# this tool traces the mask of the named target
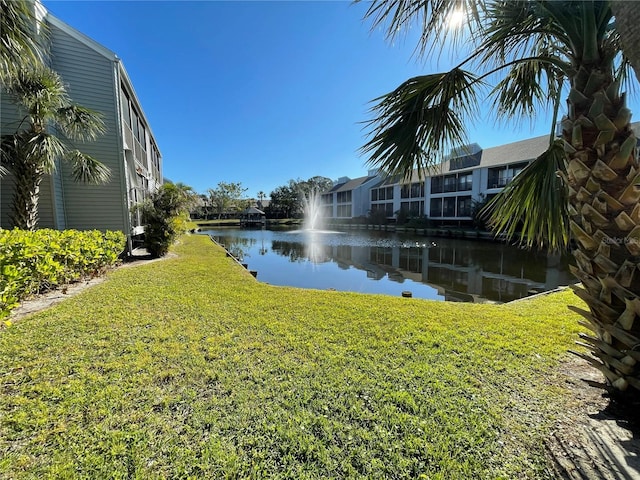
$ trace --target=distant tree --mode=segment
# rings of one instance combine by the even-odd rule
[[[74,148],[72,141],[91,141],[104,132],[105,128],[100,114],[81,106],[72,103],[58,74],[50,69],[42,67],[37,69],[23,69],[13,76],[6,87],[10,96],[24,115],[15,133],[2,137],[0,156],[0,164],[13,174],[15,189],[12,205],[11,218],[14,226],[23,229],[32,230],[36,228],[38,217],[39,189],[45,174],[52,173],[55,169],[55,163],[58,158],[71,162],[73,180],[91,183],[103,183],[109,180],[110,172],[105,165],[92,157]]]
[[[263,209],[263,201],[266,197],[266,195],[263,190],[259,191],[257,195],[258,197],[258,208]]]
[[[305,181],[299,180],[293,181],[289,181],[294,183],[296,187],[303,195],[307,195],[314,191],[317,192],[325,192],[331,189],[333,185],[333,181],[326,177],[319,176],[315,176]]]
[[[208,189],[208,192],[210,204],[213,210],[221,219],[224,214],[233,214],[243,209],[246,205],[246,199],[242,198],[247,189],[248,188],[243,188],[240,182],[235,183],[219,182],[216,189]]]
[[[267,213],[269,217],[276,218],[291,218],[296,215],[301,211],[300,207],[299,194],[296,188],[290,185],[283,185],[285,186],[280,186],[273,190],[270,195],[271,199]]]

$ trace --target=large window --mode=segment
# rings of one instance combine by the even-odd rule
[[[443,216],[446,217],[454,217],[455,215],[456,198],[454,197],[445,197],[447,198],[443,198]]]
[[[436,177],[432,177],[431,180],[431,193],[443,193],[444,183],[444,178],[443,176],[440,176]]]
[[[457,197],[457,217],[471,217],[472,203],[471,196],[465,196],[463,197]]]
[[[393,187],[387,187],[386,190],[386,198],[387,200],[391,200],[394,198]]]
[[[351,202],[352,198],[352,190],[348,190],[350,191],[338,192],[337,197],[337,203],[347,203]]]
[[[139,120],[139,141],[141,145],[143,150],[146,151],[146,130],[143,123]]]
[[[393,207],[393,203],[386,203],[385,206],[385,212],[387,217],[392,217],[394,214]]]
[[[401,186],[401,198],[403,199],[410,198],[411,189],[409,185],[407,184]]]
[[[457,182],[456,175],[448,175],[444,177],[444,192],[455,192],[457,187]]]
[[[352,216],[352,212],[351,205],[339,205],[337,208],[337,216],[343,218]]]
[[[410,194],[411,198],[417,198],[424,197],[424,183],[415,183],[411,184],[411,190]]]
[[[430,202],[430,217],[436,218],[442,216],[442,198],[432,198]]]
[[[472,173],[466,173],[464,174],[459,174],[458,179],[458,191],[468,191],[472,189]]]
[[[121,90],[121,103],[123,119],[126,124],[131,128],[131,121],[130,102],[129,98],[127,94],[124,90]]]
[[[527,166],[528,162],[522,162],[517,164],[506,167],[507,166],[489,169],[488,176],[488,183],[487,188],[501,188],[505,186]]]
[[[372,189],[371,192],[371,201],[377,201],[378,199],[378,189]]]

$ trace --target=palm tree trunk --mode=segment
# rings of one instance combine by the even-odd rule
[[[614,82],[608,66],[587,68],[583,65],[572,80],[572,87],[569,97],[569,116],[563,120],[563,136],[566,141],[571,230],[576,243],[574,273],[582,283],[574,291],[589,305],[589,311],[575,309],[587,320],[582,324],[591,330],[591,334],[582,336],[582,344],[591,350],[591,355],[577,354],[590,362],[604,374],[607,383],[598,385],[622,397],[625,391],[640,389],[640,321],[635,320],[640,313],[640,276],[637,271],[640,267],[640,190],[636,185],[640,180],[640,171],[636,154],[636,139],[630,127],[631,112],[625,106],[624,95],[619,95],[619,85]]]
[[[628,0],[622,1],[618,0],[611,2],[611,8],[616,20],[616,28],[619,33],[623,48],[623,51],[629,60],[634,70],[639,81],[640,81],[640,48],[637,47],[640,45],[640,10],[639,6],[636,2]]]
[[[39,200],[40,186],[44,173],[41,167],[36,162],[30,161],[25,162],[16,162],[12,168],[15,184],[15,190],[13,198],[11,219],[13,223],[14,227],[27,230],[35,230],[38,222],[38,204]]]

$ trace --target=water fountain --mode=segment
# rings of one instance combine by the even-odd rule
[[[323,220],[321,198],[320,194],[317,190],[313,190],[308,194],[303,195],[303,204],[304,220],[303,225],[305,230],[318,231],[323,230]]]

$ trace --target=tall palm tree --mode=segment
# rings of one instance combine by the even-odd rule
[[[9,74],[14,74],[21,68],[38,66],[42,61],[45,50],[44,46],[35,39],[46,39],[46,25],[37,19],[34,13],[34,3],[26,0],[0,0],[0,81],[5,82]]]
[[[86,108],[72,103],[58,74],[47,68],[42,67],[35,69],[23,69],[13,76],[7,88],[9,94],[24,115],[14,134],[2,136],[1,163],[12,175],[15,186],[11,216],[15,227],[31,230],[36,228],[38,217],[39,188],[44,175],[54,172],[57,158],[69,161],[72,165],[72,175],[74,180],[92,183],[102,183],[108,181],[110,174],[109,169],[97,160],[75,148],[72,141],[92,141],[105,130],[104,124],[99,114]]]
[[[640,10],[636,2],[627,0],[616,0],[611,3],[612,10],[616,20],[616,28],[620,35],[623,52],[628,58],[635,71],[637,79],[640,81],[640,48],[637,47],[640,45]]]
[[[640,312],[640,173],[636,151],[636,139],[630,127],[630,115],[620,85],[628,71],[608,1],[543,1],[511,0],[477,1],[404,0],[374,0],[366,14],[376,26],[386,25],[390,36],[417,22],[422,28],[418,52],[429,53],[449,40],[464,40],[471,48],[468,58],[449,71],[415,77],[378,99],[372,110],[371,137],[361,150],[370,155],[369,163],[391,173],[409,174],[415,167],[422,171],[434,164],[443,152],[466,142],[465,126],[475,119],[476,107],[487,90],[497,116],[509,121],[548,110],[553,116],[548,150],[529,165],[493,203],[492,223],[497,230],[518,236],[529,245],[539,244],[560,249],[572,237],[576,243],[574,272],[581,283],[574,292],[587,303],[589,310],[578,309],[591,333],[582,337],[591,354],[583,356],[604,374],[606,383],[598,385],[621,397],[640,396]],[[467,29],[453,31],[444,27],[453,12],[462,6],[468,13]],[[555,123],[562,98],[566,99],[567,111],[562,121],[562,139],[555,139]],[[521,234],[517,234],[516,222],[522,220],[524,227]]]

